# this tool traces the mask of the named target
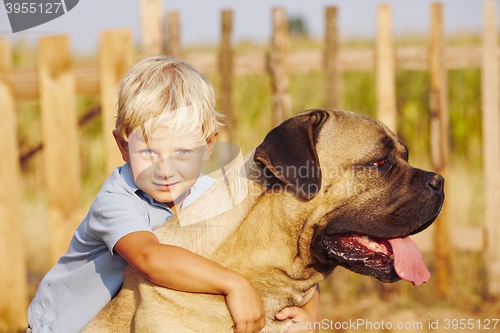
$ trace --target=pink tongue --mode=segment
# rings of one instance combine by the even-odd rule
[[[428,282],[431,275],[427,269],[424,262],[423,256],[419,248],[413,240],[409,237],[403,238],[396,238],[388,240],[392,248],[394,256],[394,267],[396,272],[401,279],[409,281],[415,286]]]

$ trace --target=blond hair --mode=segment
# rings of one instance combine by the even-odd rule
[[[216,134],[222,124],[220,120],[223,116],[215,110],[215,96],[213,88],[207,77],[189,63],[163,56],[157,56],[144,59],[132,67],[121,82],[117,107],[117,113],[115,128],[124,140],[128,142],[128,136],[136,129],[141,128],[144,134],[159,126],[166,127],[177,132],[191,133],[197,128],[202,128],[204,140],[208,140]]]

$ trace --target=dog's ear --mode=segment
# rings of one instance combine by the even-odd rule
[[[311,110],[302,113],[285,121],[280,125],[269,132],[262,143],[255,149],[254,160],[263,170],[269,185],[274,185],[277,179],[293,190],[299,196],[307,200],[311,199],[319,192],[321,185],[321,172],[318,158],[316,150],[316,144],[318,135],[323,125],[330,115],[325,110]]]

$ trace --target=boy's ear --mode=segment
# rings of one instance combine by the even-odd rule
[[[211,138],[207,140],[206,149],[205,149],[202,161],[204,162],[209,160],[211,153],[212,153],[215,142],[217,141],[218,133],[215,133]]]
[[[128,146],[128,142],[123,139],[116,129],[112,132],[123,159],[126,162],[130,162],[130,158]]]

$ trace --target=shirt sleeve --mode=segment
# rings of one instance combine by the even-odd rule
[[[134,193],[125,193],[102,190],[96,197],[89,213],[89,227],[92,234],[103,241],[111,252],[113,254],[114,247],[119,239],[130,233],[140,231],[148,231],[152,232],[149,222],[149,217],[143,201]]]

